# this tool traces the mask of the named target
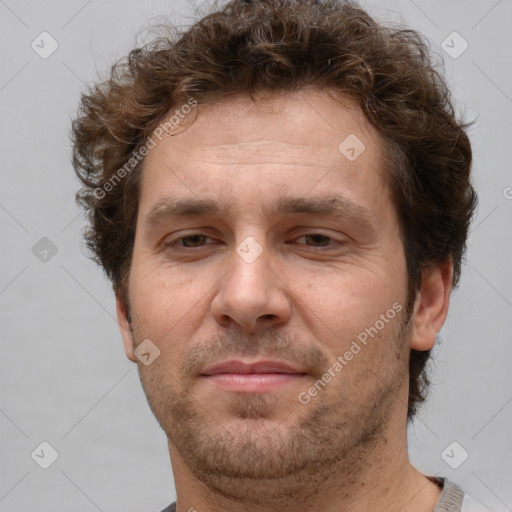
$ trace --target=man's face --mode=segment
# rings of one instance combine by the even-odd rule
[[[124,336],[128,356],[134,361],[133,348],[148,338],[161,352],[148,367],[139,362],[141,380],[153,411],[168,436],[171,450],[196,476],[208,483],[224,478],[274,478],[326,467],[336,460],[361,460],[361,454],[375,447],[393,421],[405,422],[408,382],[409,330],[404,323],[407,294],[407,272],[397,216],[383,178],[382,141],[357,107],[344,108],[323,92],[306,91],[277,95],[258,103],[241,96],[201,108],[195,121],[179,134],[165,138],[147,155],[142,176],[139,210],[129,286],[133,336]]]

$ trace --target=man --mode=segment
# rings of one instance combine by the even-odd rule
[[[406,428],[427,390],[426,362],[446,317],[451,289],[458,283],[463,252],[477,197],[470,183],[471,149],[464,124],[456,120],[447,87],[430,60],[425,41],[414,31],[385,29],[355,4],[330,0],[234,0],[174,38],[168,35],[130,53],[129,59],[114,66],[111,77],[84,95],[73,129],[75,168],[84,185],[77,198],[91,216],[87,242],[114,285],[118,316],[127,357],[137,363],[147,400],[167,437],[178,500],[165,511],[399,511],[408,512],[485,510],[449,480],[422,475],[408,460]]]

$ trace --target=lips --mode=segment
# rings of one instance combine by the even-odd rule
[[[233,374],[267,374],[271,373],[278,374],[305,374],[302,370],[294,367],[287,363],[280,361],[265,360],[256,362],[248,363],[237,360],[229,360],[209,367],[203,371],[202,375]]]
[[[261,361],[247,363],[239,360],[230,360],[213,365],[205,369],[201,375],[205,379],[225,391],[244,393],[264,393],[269,392],[286,385],[296,383],[306,375],[302,370],[282,361],[265,360]]]

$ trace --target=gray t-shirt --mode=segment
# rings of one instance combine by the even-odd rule
[[[466,494],[464,492],[461,488],[446,478],[429,477],[429,478],[443,488],[442,492],[433,512],[491,512],[491,511]],[[173,503],[160,512],[176,512],[176,504]]]

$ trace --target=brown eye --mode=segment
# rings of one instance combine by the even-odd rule
[[[205,242],[211,238],[207,236],[200,234],[193,234],[174,239],[164,244],[166,248],[188,248],[201,247],[207,243]]]
[[[196,247],[202,245],[207,237],[204,235],[192,235],[184,237],[178,239],[178,241],[182,241],[181,245],[185,247]]]
[[[320,246],[328,246],[330,241],[331,241],[331,238],[327,236],[319,234],[308,234],[303,237],[306,241],[307,242],[312,242],[307,244],[309,245]]]

